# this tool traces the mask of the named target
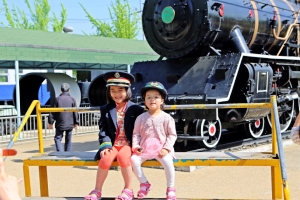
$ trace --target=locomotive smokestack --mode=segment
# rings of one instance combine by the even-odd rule
[[[250,53],[250,51],[243,37],[239,27],[236,27],[231,31],[230,36],[232,43],[233,44],[235,49],[237,52],[246,53]]]

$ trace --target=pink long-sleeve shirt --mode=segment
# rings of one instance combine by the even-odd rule
[[[174,147],[173,147],[177,138],[176,130],[175,125],[174,119],[168,114],[163,111],[158,115],[156,116],[152,116],[147,112],[146,112],[138,116],[135,122],[134,131],[133,129],[132,148],[134,149],[143,146],[143,144],[146,140],[147,138],[151,137],[151,138],[155,137],[159,139],[159,141],[163,144],[163,148],[164,148],[170,151],[170,152],[174,157]]]

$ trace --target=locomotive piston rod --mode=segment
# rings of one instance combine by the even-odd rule
[[[285,95],[280,98],[277,98],[277,102],[279,103],[288,102],[299,98],[298,94],[295,92],[294,93]]]

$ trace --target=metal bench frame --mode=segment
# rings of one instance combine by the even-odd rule
[[[271,96],[271,103],[237,104],[208,105],[206,104],[194,105],[182,105],[178,106],[174,105],[166,107],[166,109],[174,110],[183,109],[200,109],[233,108],[267,108],[271,109],[272,125],[272,152],[261,153],[245,152],[200,152],[176,153],[176,158],[174,161],[174,166],[180,167],[189,166],[267,166],[271,167],[272,193],[272,199],[283,199],[290,200],[290,192],[288,186],[287,177],[284,159],[284,155],[280,131],[276,100],[276,96]],[[29,169],[30,166],[39,166],[40,188],[40,194],[43,198],[49,196],[47,168],[49,166],[98,166],[98,161],[94,161],[93,159],[95,152],[55,152],[48,154],[44,154],[43,142],[42,137],[39,137],[39,147],[40,153],[24,160],[23,164],[25,191],[27,197],[31,196],[30,176]],[[36,107],[37,116],[44,112],[72,112],[82,110],[81,108],[40,108],[39,101],[32,103],[28,112]],[[160,166],[159,162],[155,160],[148,160],[143,163],[143,166]],[[38,116],[38,126],[39,136],[42,136],[41,121]],[[118,166],[117,162],[114,162],[112,166]],[[17,138],[18,134],[16,133],[14,137]],[[91,110],[94,108],[90,108],[87,110]]]

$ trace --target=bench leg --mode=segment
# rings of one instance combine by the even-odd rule
[[[47,167],[45,166],[39,166],[39,170],[40,184],[40,189],[41,197],[47,197],[49,196],[48,187],[48,182],[47,171]]]
[[[272,199],[283,199],[283,186],[280,168],[279,166],[272,166],[271,169],[271,174],[272,190]]]
[[[32,195],[31,192],[30,177],[29,166],[24,163],[23,168],[24,181],[25,193],[26,197],[30,197]]]

